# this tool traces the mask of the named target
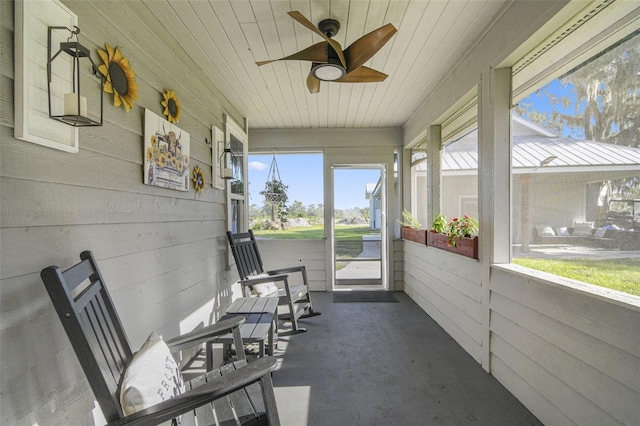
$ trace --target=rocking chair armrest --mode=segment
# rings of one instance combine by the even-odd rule
[[[237,369],[221,376],[216,376],[215,380],[203,384],[182,394],[140,411],[133,414],[109,423],[108,426],[130,425],[156,425],[190,411],[245,387],[259,380],[276,369],[277,363],[276,358],[268,356],[256,360],[248,364],[244,361],[235,362]]]
[[[263,277],[259,277],[253,278],[249,277],[241,281],[245,285],[251,285],[270,282],[279,281],[286,281],[289,275],[287,274],[279,274],[275,275],[271,275]]]
[[[190,347],[209,341],[215,336],[227,334],[232,332],[234,328],[239,327],[246,321],[246,318],[242,316],[238,316],[223,320],[197,330],[169,339],[165,341],[172,352],[177,352],[186,348]]]
[[[284,268],[283,268],[267,271],[266,272],[271,275],[287,274],[296,272],[300,272],[304,270],[305,270],[307,265],[297,265],[299,266],[295,266]]]

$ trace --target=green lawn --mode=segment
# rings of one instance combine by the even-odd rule
[[[363,252],[362,241],[362,236],[372,234],[372,231],[369,226],[361,226],[335,225],[335,238],[339,241],[336,249],[336,253],[339,258],[348,258],[355,257]],[[324,230],[323,225],[316,225],[311,227],[288,228],[284,231],[272,230],[253,230],[256,236],[273,239],[320,239],[324,237]],[[344,240],[352,240],[348,242],[339,243]]]
[[[287,228],[285,231],[277,230],[253,230],[256,236],[273,239],[322,239],[324,236],[324,229],[323,225],[315,225],[310,227]],[[336,240],[361,240],[363,235],[367,235],[372,233],[369,226],[361,226],[335,225]]]
[[[633,295],[640,296],[640,259],[634,258],[612,259],[564,259],[514,258],[513,263],[554,274],[560,276],[624,292]]]

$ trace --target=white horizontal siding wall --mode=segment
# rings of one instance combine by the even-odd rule
[[[307,273],[312,291],[328,291],[330,287],[330,280],[327,276],[326,263],[326,243],[325,239],[311,240],[295,240],[259,239],[258,242],[265,269],[274,269],[302,264],[307,265]],[[395,291],[402,291],[403,281],[402,240],[394,240],[394,258],[391,266],[394,271],[395,283]],[[298,283],[300,274],[292,274],[291,282]]]
[[[79,153],[73,154],[14,139],[13,69],[14,1],[1,1],[0,47],[3,55],[0,64],[0,259],[0,356],[1,362],[0,425],[93,425],[94,398],[38,273],[50,264],[66,267],[78,262],[81,250],[93,250],[135,351],[153,330],[167,338],[216,319],[232,299],[226,270],[225,193],[208,186],[203,193],[176,191],[143,185],[143,120],[145,107],[161,116],[162,91],[174,88],[184,109],[179,127],[191,135],[191,167],[198,165],[211,182],[211,146],[204,141],[211,138],[211,125],[221,127],[224,112],[241,121],[238,112],[221,97],[195,61],[176,48],[161,23],[150,16],[141,21],[129,8],[145,9],[141,2],[103,2],[63,1],[78,16],[82,43],[90,49],[94,60],[100,62],[96,50],[106,43],[119,46],[135,70],[140,96],[130,113],[113,106],[112,95],[104,94],[104,127],[80,129]]]
[[[480,363],[482,355],[482,294],[480,280],[480,264],[475,260],[417,243],[404,241],[404,291],[428,314],[468,352]]]
[[[543,273],[532,275],[519,273],[514,265],[515,271],[497,267],[492,269],[491,290],[491,372],[519,398],[528,402],[529,409],[545,424],[582,425],[638,425],[640,418],[640,303],[630,304],[620,299],[634,301],[632,297],[583,286],[587,291],[573,289],[579,285],[555,283],[559,280]],[[609,294],[605,297],[596,293]]]
[[[267,239],[259,239],[258,244],[265,269],[268,270],[303,265],[307,265],[307,273],[311,290],[316,291],[327,291],[326,262],[326,243],[324,239],[310,240],[289,240]],[[289,282],[295,285],[301,283],[301,274],[297,273],[291,275]]]

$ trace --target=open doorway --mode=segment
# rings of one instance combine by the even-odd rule
[[[333,222],[331,238],[333,249],[334,290],[385,290],[389,287],[387,281],[386,234],[385,208],[386,204],[386,165],[333,165]]]

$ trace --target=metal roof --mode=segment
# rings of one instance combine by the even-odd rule
[[[640,149],[636,148],[592,141],[581,141],[553,135],[542,129],[518,117],[514,117],[512,124],[512,152],[513,158],[511,163],[515,173],[545,173],[611,171],[640,171]],[[442,172],[449,174],[463,174],[474,171],[478,168],[477,131],[476,129],[458,140],[447,145],[442,155]]]

